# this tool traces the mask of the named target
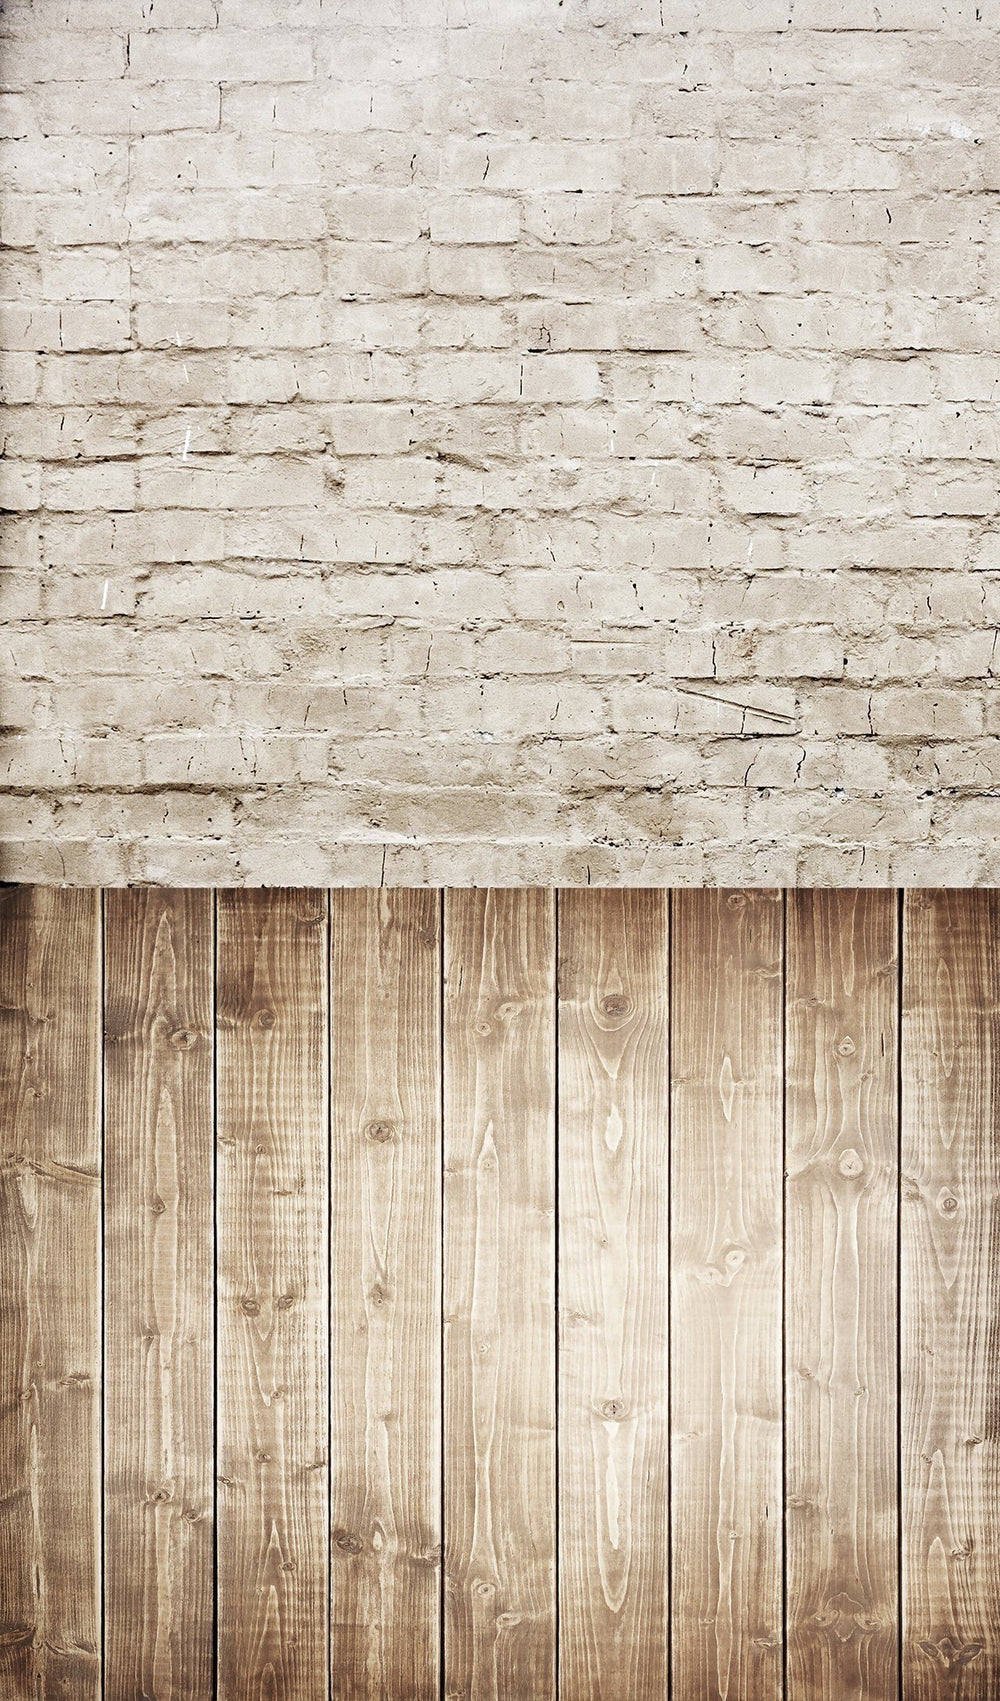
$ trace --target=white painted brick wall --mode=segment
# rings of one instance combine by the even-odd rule
[[[3,467],[2,878],[77,882],[997,883],[1000,879],[1000,707],[994,675],[999,603],[1000,0],[492,0],[11,0],[2,11],[0,328],[6,457]]]

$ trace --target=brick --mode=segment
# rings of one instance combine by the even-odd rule
[[[130,337],[129,314],[127,307],[112,304],[87,302],[62,308],[59,315],[59,345],[69,351],[94,350],[122,350],[129,346]]]
[[[45,504],[55,510],[87,511],[94,508],[128,510],[133,506],[135,477],[132,467],[113,464],[91,466],[73,466],[62,469],[48,469],[45,478]]]
[[[265,67],[268,83],[309,82],[313,75],[313,53],[310,38],[285,31],[279,33],[231,28],[206,30],[156,29],[130,37],[129,76],[145,82],[255,82]]]
[[[4,40],[0,63],[0,86],[6,89],[24,89],[36,84],[59,82],[73,84],[84,78],[107,83],[122,77],[125,67],[125,36],[109,29],[76,31],[46,27],[26,37],[9,36]]]
[[[198,303],[150,302],[140,303],[136,311],[136,331],[139,344],[145,348],[175,347],[179,349],[209,349],[225,347],[229,341],[230,329],[229,309],[225,303],[208,301]]]
[[[417,189],[375,188],[350,188],[341,190],[330,197],[331,234],[344,240],[379,241],[402,243],[417,241],[424,232],[429,232],[429,212],[424,196]]]
[[[218,124],[220,101],[218,87],[210,83],[139,83],[130,79],[118,81],[95,80],[44,84],[32,94],[32,108],[45,135],[135,136],[182,130],[214,130]]]
[[[611,238],[614,219],[614,200],[609,196],[566,193],[550,195],[526,193],[521,199],[526,233],[540,242],[574,245],[590,245],[607,243]]]
[[[680,138],[650,144],[630,159],[629,185],[633,194],[663,197],[710,194],[717,184],[719,169],[719,150],[716,142]]]
[[[786,192],[800,190],[805,186],[806,156],[803,148],[787,143],[731,142],[723,150],[718,179],[719,190],[724,193]]]
[[[62,0],[56,18],[16,3],[5,11],[0,302],[5,432],[0,600],[9,675],[5,771],[16,804],[0,824],[7,879],[240,882],[308,880],[806,883],[995,882],[1000,576],[995,290],[1000,150],[990,137],[1000,52],[987,24],[935,0],[801,0],[581,1],[554,25],[534,0],[430,2],[418,18],[396,0],[344,0],[334,32],[319,0],[241,0],[218,21],[211,1]]]
[[[520,230],[519,206],[515,200],[486,195],[481,196],[467,195],[431,204],[429,220],[430,237],[433,241],[450,244],[510,243],[516,241]]]

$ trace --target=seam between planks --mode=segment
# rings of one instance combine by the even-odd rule
[[[674,958],[676,935],[676,892],[671,890],[664,908],[666,917],[667,1010],[666,1073],[667,1160],[666,1169],[667,1201],[667,1303],[666,1307],[667,1365],[666,1523],[667,1527],[666,1602],[667,1649],[666,1672],[668,1701],[673,1701],[674,1691],[673,1651],[674,1631],[674,1547],[673,1514],[674,1509],[673,1394],[674,1346],[672,1323],[671,1287],[673,1279],[673,1167],[674,1107],[672,1086],[673,1080],[675,1041],[674,1010]]]
[[[333,1431],[332,1415],[334,1366],[332,1349],[334,1302],[333,1261],[333,1045],[332,971],[333,927],[331,889],[324,889],[326,919],[325,938],[325,1017],[324,1052],[326,1065],[325,1110],[327,1136],[326,1157],[327,1228],[326,1351],[327,1371],[325,1392],[327,1452],[326,1485],[326,1512],[324,1530],[325,1560],[327,1573],[325,1641],[325,1684],[327,1701],[332,1701],[333,1669],[333,1609],[332,1529]]]
[[[553,1001],[554,1043],[553,1047],[554,1135],[554,1316],[555,1338],[554,1393],[553,1403],[555,1423],[554,1446],[554,1479],[555,1501],[554,1532],[554,1635],[554,1688],[556,1701],[560,1699],[561,1610],[560,1497],[560,1312],[560,1179],[559,1166],[560,1144],[560,1016],[559,962],[560,891],[556,887],[553,899]]]
[[[673,1131],[673,1036],[674,1030],[673,963],[675,943],[675,892],[670,889],[664,909],[667,927],[666,972],[667,1023],[666,1088],[666,1198],[667,1270],[666,1337],[667,1381],[666,1396],[667,1418],[666,1459],[666,1612],[667,1652],[665,1672],[667,1701],[673,1698],[673,1347],[672,1333],[673,1233],[672,1149]]]
[[[107,1695],[107,1647],[105,1566],[106,1544],[106,1419],[107,1379],[106,1284],[106,1151],[107,1129],[106,1098],[106,1021],[107,999],[106,946],[106,889],[101,889],[99,904],[99,953],[100,1013],[99,1021],[100,1111],[100,1325],[101,1344],[100,1447],[100,1644],[100,1693],[103,1701]]]
[[[212,1192],[212,1256],[213,1278],[212,1313],[212,1574],[212,1693],[215,1698],[219,1693],[218,1650],[219,1636],[218,1583],[218,1306],[219,1283],[218,1254],[218,955],[218,890],[213,888],[211,909],[212,943],[211,1028],[212,1155],[211,1160]]]
[[[446,1099],[445,1072],[445,962],[446,889],[442,888],[439,895],[438,962],[438,1090],[439,1206],[441,1249],[439,1271],[439,1534],[440,1547],[439,1568],[439,1645],[438,1690],[439,1701],[446,1701],[446,1572],[445,1435],[446,1410],[445,1393],[445,1268],[446,1250],[445,1227],[445,1121]]]
[[[788,1694],[788,1608],[787,1563],[787,1310],[786,1292],[787,1272],[787,1190],[788,1150],[787,1127],[788,1084],[787,1075],[788,985],[787,941],[788,937],[788,890],[783,888],[781,898],[781,1187],[780,1214],[781,1273],[780,1292],[781,1356],[781,1580],[780,1596],[781,1628],[781,1694],[784,1699]]]
[[[903,1513],[902,1390],[902,1211],[903,1045],[904,935],[905,931],[905,890],[900,888],[897,892],[897,921],[896,1100],[896,1341],[896,1521],[897,1538],[896,1565],[897,1692],[899,1701],[903,1701],[904,1691],[903,1658]]]

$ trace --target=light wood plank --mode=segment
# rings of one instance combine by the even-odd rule
[[[441,1215],[440,894],[431,891],[339,890],[331,893],[332,1184],[336,1210],[332,1250],[331,1694],[349,1701],[437,1701],[439,1679],[441,1551],[440,1393],[441,1359]]]
[[[0,1692],[6,1701],[96,1701],[101,1685],[101,1163],[100,1140],[101,912],[99,892],[23,887],[0,891],[0,1392]]]
[[[445,907],[445,1335],[444,1380],[446,1590],[445,1692],[450,1701],[547,1701],[555,1692],[555,1461],[554,902],[551,892],[523,889],[510,891],[449,891]]]
[[[634,1701],[663,1696],[667,1690],[668,1494],[669,1428],[667,1358],[668,1286],[668,895],[661,891],[580,890],[559,894],[559,1333],[560,1695],[563,1701]]]
[[[671,1321],[671,1466],[673,1694],[676,1701],[775,1701],[782,1689],[781,1502],[782,902],[777,892],[676,891],[672,910]]]
[[[898,899],[891,891],[801,890],[787,896],[786,1205],[786,1564],[788,1599],[788,1701],[896,1701],[898,1690],[897,1419]]]
[[[311,1701],[326,1693],[328,1677],[328,1266],[327,897],[317,892],[232,890],[218,893],[217,1058],[218,1146],[217,1175],[218,1316],[218,1675],[220,1696],[237,1701]]]
[[[993,1701],[1000,1692],[1000,1019],[1000,895],[995,891],[910,891],[905,896],[901,1249],[904,1673],[907,1701]]]
[[[211,891],[118,888],[106,894],[105,983],[105,1133],[106,1435],[105,1474],[106,1701],[201,1701],[211,1693],[214,1656],[214,1427],[213,1032],[214,908]]]

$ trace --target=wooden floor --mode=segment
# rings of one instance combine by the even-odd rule
[[[998,1701],[1000,1674],[1000,892],[976,891],[186,891],[5,888],[0,905],[0,1701],[429,1701]]]

